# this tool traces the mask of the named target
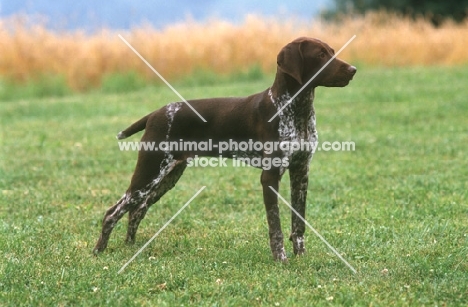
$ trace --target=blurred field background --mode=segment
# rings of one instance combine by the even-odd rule
[[[152,71],[123,43],[118,34],[124,37],[170,82],[189,75],[211,72],[216,75],[226,75],[238,73],[257,74],[270,74],[276,70],[276,55],[282,46],[299,36],[310,36],[324,40],[337,50],[353,35],[358,36],[343,52],[340,57],[356,65],[377,66],[399,66],[458,65],[468,63],[468,20],[460,23],[446,22],[436,28],[426,17],[413,19],[390,13],[372,12],[359,17],[343,17],[335,22],[317,21],[308,23],[291,20],[268,19],[250,15],[238,25],[219,20],[202,23],[188,20],[184,23],[167,26],[162,31],[146,25],[124,31],[108,30],[104,29],[94,33],[86,33],[82,31],[52,31],[47,29],[46,22],[24,16],[18,16],[0,21],[0,98],[8,99],[14,97],[15,88],[27,85],[35,87],[35,97],[48,94],[59,95],[71,92],[82,92],[101,87],[113,80],[119,85],[138,86],[159,81]]]

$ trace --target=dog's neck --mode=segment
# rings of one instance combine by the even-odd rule
[[[277,75],[274,84],[268,91],[269,98],[278,112],[278,136],[280,142],[317,142],[317,136],[315,114],[313,103],[314,95],[314,87],[306,88],[298,93],[300,89],[299,84],[293,86]],[[289,159],[293,156],[294,152],[291,150],[283,151],[283,155]],[[284,174],[286,167],[280,167],[280,175]],[[290,99],[294,97],[292,101]]]
[[[287,108],[284,108],[282,113],[288,113],[293,114],[296,119],[302,118],[306,121],[308,121],[311,115],[315,114],[313,103],[315,87],[307,87],[300,92],[302,86],[289,76],[279,71],[278,71],[273,85],[269,90],[269,95],[272,102],[279,111],[284,105],[288,104]],[[294,97],[293,101],[289,102],[292,97]]]

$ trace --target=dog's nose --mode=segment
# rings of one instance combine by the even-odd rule
[[[350,66],[348,69],[349,72],[353,75],[357,72],[357,68],[354,66]]]

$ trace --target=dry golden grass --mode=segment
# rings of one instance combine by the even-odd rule
[[[202,24],[190,21],[160,30],[145,26],[122,32],[105,30],[92,34],[86,34],[80,31],[59,33],[48,30],[42,24],[30,26],[24,19],[16,18],[0,21],[0,76],[20,82],[49,73],[64,75],[70,87],[76,90],[83,90],[99,85],[103,75],[116,72],[137,71],[148,79],[156,78],[143,62],[116,36],[121,33],[163,76],[170,80],[189,73],[195,69],[208,69],[222,74],[249,68],[254,64],[259,64],[265,72],[272,72],[276,67],[276,56],[281,47],[296,37],[309,36],[324,40],[337,50],[353,35],[358,36],[339,57],[358,64],[398,66],[403,65],[452,65],[468,63],[468,21],[460,24],[448,23],[437,29],[424,19],[414,21],[385,13],[373,13],[362,17],[348,17],[337,23],[315,22],[308,23],[261,18],[253,16],[247,17],[241,25],[235,25],[219,20],[215,20]]]

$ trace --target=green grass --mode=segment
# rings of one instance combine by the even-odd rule
[[[187,170],[177,186],[150,210],[141,224],[134,247],[125,245],[126,217],[118,224],[104,253],[95,258],[91,252],[99,234],[102,215],[127,189],[136,159],[136,152],[119,152],[115,134],[143,115],[178,98],[166,87],[145,87],[130,93],[109,94],[99,93],[0,102],[1,139],[0,144],[0,306],[182,306],[314,306],[331,305],[354,306],[466,306],[468,302],[468,208],[467,204],[468,176],[467,90],[468,68],[435,68],[361,69],[348,88],[318,88],[315,102],[320,141],[355,141],[355,152],[317,152],[312,161],[306,219],[359,271],[356,276],[308,230],[306,239],[308,254],[295,259],[290,242],[285,243],[291,261],[286,265],[273,262],[269,251],[267,229],[259,182],[260,171],[252,168],[192,168]],[[269,87],[271,78],[250,80],[211,86],[178,86],[178,90],[186,98],[247,95]],[[118,276],[119,268],[203,185],[208,187]],[[281,205],[284,234],[289,235],[289,214],[286,206]],[[285,197],[289,193],[288,178],[285,174],[280,191]]]
[[[28,80],[23,83],[16,82],[7,78],[0,78],[0,101],[8,100],[17,100],[38,98],[51,97],[61,97],[69,95],[72,91],[68,86],[64,77],[59,75],[49,74],[41,74],[41,75],[29,78]]]

